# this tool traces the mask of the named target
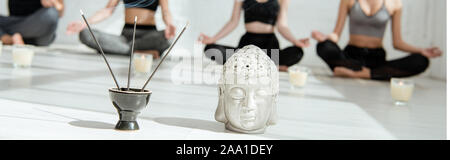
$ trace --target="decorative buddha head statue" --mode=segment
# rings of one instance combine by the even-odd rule
[[[274,62],[259,48],[253,45],[249,45],[244,47],[231,56],[224,65],[222,76],[219,82],[219,103],[215,115],[215,119],[220,122],[225,123],[226,129],[237,132],[253,134],[257,134],[264,133],[267,126],[275,124],[277,119],[276,104],[279,91],[279,72]]]

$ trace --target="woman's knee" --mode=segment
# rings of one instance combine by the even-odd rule
[[[214,57],[217,57],[222,56],[222,51],[218,45],[214,44],[210,44],[205,46],[204,53],[208,58],[212,58],[214,61]]]
[[[44,8],[43,11],[43,16],[46,17],[47,21],[46,22],[50,24],[57,24],[59,19],[59,13],[55,8],[51,7],[52,8]]]
[[[86,44],[90,41],[91,41],[92,37],[91,39],[90,34],[88,30],[89,29],[83,29],[79,34],[79,38],[80,42],[83,42],[81,43]]]
[[[225,47],[223,47],[219,45],[213,44],[208,44],[210,45],[206,45],[204,51],[205,56],[210,59],[217,62],[219,64],[224,64],[227,58],[228,57],[232,55],[227,55]]]
[[[295,47],[290,47],[285,49],[286,52],[292,56],[291,58],[295,61],[299,62],[303,57],[304,53],[302,48],[298,47],[293,46]]]
[[[285,49],[281,51],[279,59],[279,63],[275,63],[281,65],[290,66],[294,65],[300,62],[303,57],[304,53],[303,54],[303,49],[299,47],[294,46]],[[270,56],[274,56],[273,54]],[[272,58],[273,60],[273,57]]]
[[[218,49],[218,45],[214,44],[209,44],[205,46],[204,50],[205,54],[208,50],[213,49]]]
[[[89,30],[87,29],[83,29],[79,34],[79,39],[81,43],[91,48],[97,49],[96,43],[91,34]],[[99,38],[99,36],[97,32],[98,31],[93,30],[94,35],[98,38]]]
[[[55,32],[56,31],[59,20],[59,13],[56,9],[52,7],[53,8],[44,8],[35,13],[39,15],[39,24],[43,26],[46,30],[44,34],[50,34]]]
[[[323,59],[327,59],[334,56],[338,54],[340,54],[340,50],[336,45],[334,42],[327,40],[328,41],[324,41],[317,44],[316,48],[318,56],[322,58]]]
[[[159,39],[156,41],[160,41],[158,43],[159,48],[158,46],[156,50],[159,52],[160,57],[167,49],[171,48],[170,47],[170,44],[168,40],[164,38]]]
[[[22,22],[18,24],[18,32],[20,32],[24,38],[38,38],[47,37],[51,36],[56,33],[57,28],[59,19],[58,11],[54,8],[42,8],[37,11],[31,15],[25,18]]]
[[[430,62],[429,58],[426,57],[420,54],[414,54],[410,56],[411,61],[410,63],[416,66],[414,67],[417,72],[421,72],[419,73],[426,71],[430,64]]]
[[[215,59],[212,57],[222,57],[226,52],[226,48],[219,45],[213,44],[209,44],[205,46],[204,52],[207,57],[210,58]]]

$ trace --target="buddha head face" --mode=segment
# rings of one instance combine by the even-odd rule
[[[276,101],[279,89],[278,84],[279,84],[278,69],[274,63],[266,54],[266,53],[256,46],[251,45],[242,48],[230,58],[227,61],[224,65],[221,79],[219,83],[219,103],[217,108],[215,117],[217,121],[225,123],[227,129],[238,132],[247,133],[264,133],[266,126],[275,124],[276,120]]]

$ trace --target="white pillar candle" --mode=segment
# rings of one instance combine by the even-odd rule
[[[13,62],[15,67],[27,67],[31,66],[34,55],[35,54],[31,46],[23,45],[18,45],[14,46],[12,54],[13,56]]]
[[[391,94],[392,98],[397,102],[395,103],[405,103],[409,101],[410,100],[413,93],[414,87],[414,83],[410,80],[398,79],[395,78],[391,79]]]
[[[301,87],[305,86],[308,78],[309,72],[309,71],[307,68],[303,67],[293,66],[288,69],[289,75],[289,80],[292,85],[296,87]]]
[[[150,54],[141,54],[135,53],[133,59],[134,67],[136,72],[139,73],[149,73],[151,70],[153,62],[153,56]]]

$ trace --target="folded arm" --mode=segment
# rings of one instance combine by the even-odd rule
[[[308,47],[309,45],[309,40],[308,38],[297,40],[293,34],[292,33],[288,26],[287,16],[287,12],[288,8],[289,0],[280,0],[280,12],[278,17],[277,24],[276,26],[281,35],[296,46],[303,48]]]
[[[203,34],[201,34],[199,40],[200,40],[205,44],[211,44],[216,42],[216,41],[221,39],[226,36],[236,28],[239,23],[240,18],[241,14],[241,10],[243,3],[243,2],[239,0],[235,0],[234,6],[231,18],[230,19],[225,25],[215,36],[211,37],[209,37]]]
[[[402,32],[401,28],[402,8],[402,4],[400,0],[397,0],[395,4],[395,9],[394,13],[392,17],[392,29],[393,45],[395,49],[410,53],[414,53],[421,54],[427,57],[431,58],[438,57],[442,55],[442,51],[438,48],[437,47],[423,48],[417,47],[409,44],[404,41],[401,32]]]
[[[119,4],[120,0],[110,0],[106,6],[106,7],[101,9],[98,11],[92,16],[87,19],[90,25],[91,24],[95,24],[100,22],[106,19],[112,15],[117,5]],[[67,28],[67,34],[72,34],[79,33],[79,32],[87,27],[85,23],[83,21],[79,20],[70,23]]]

